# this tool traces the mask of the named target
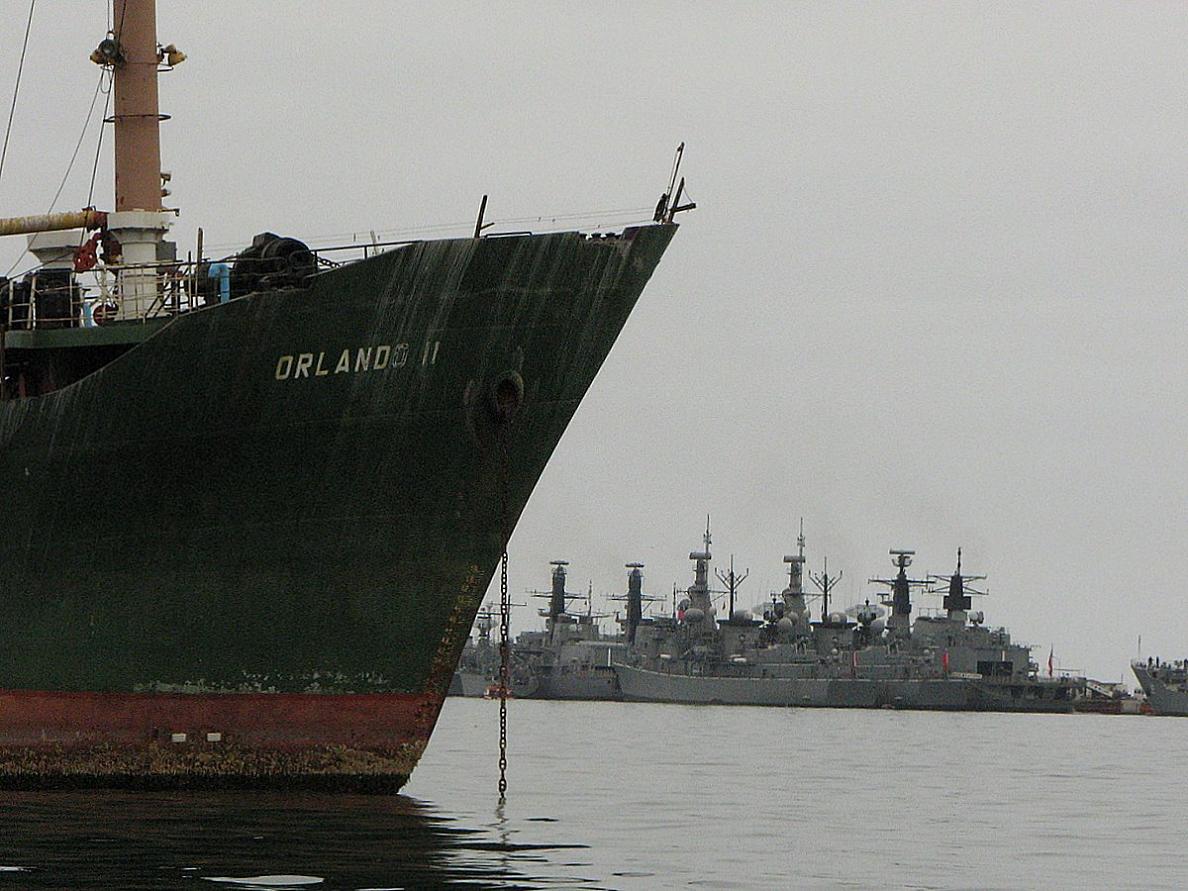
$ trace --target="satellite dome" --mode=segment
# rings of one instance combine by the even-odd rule
[[[777,627],[781,632],[792,633],[795,627],[795,621],[790,617],[786,616],[777,621]]]
[[[684,615],[684,621],[687,623],[699,623],[705,618],[705,614],[701,609],[694,607],[685,610]]]

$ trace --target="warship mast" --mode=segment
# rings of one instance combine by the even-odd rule
[[[694,561],[695,578],[693,583],[687,590],[690,606],[685,612],[684,622],[698,631],[702,631],[713,628],[713,620],[716,612],[712,603],[708,579],[709,565],[711,558],[710,547],[711,543],[710,518],[707,513],[706,529],[703,538],[703,550],[690,552],[689,559]]]
[[[957,550],[957,563],[955,572],[949,576],[929,575],[930,582],[936,585],[942,585],[947,582],[948,586],[943,601],[943,606],[950,620],[965,625],[972,603],[971,594],[984,596],[987,592],[972,588],[966,583],[986,579],[986,575],[971,575],[962,573],[962,550],[959,546]],[[943,589],[933,588],[932,592],[937,593]]]
[[[899,569],[894,579],[878,578],[870,578],[869,583],[886,585],[891,588],[892,593],[890,602],[891,614],[887,622],[887,628],[893,637],[908,637],[911,633],[911,588],[916,587],[923,587],[928,584],[927,580],[908,579],[905,569],[911,565],[915,551],[906,549],[892,549],[888,552],[892,558],[892,563]]]
[[[783,562],[788,565],[788,585],[780,595],[783,605],[783,614],[780,619],[786,618],[793,624],[793,634],[803,635],[808,632],[810,617],[805,595],[803,582],[805,562],[805,538],[803,528],[803,518],[801,518],[799,532],[797,539],[797,554],[783,556]],[[773,593],[773,605],[779,602]]]
[[[642,570],[645,564],[638,562],[630,562],[624,565],[628,571],[628,585],[626,595],[612,597],[611,600],[626,600],[626,615],[622,622],[626,639],[629,644],[635,642],[637,629],[643,620],[643,606],[644,600],[654,601],[659,598],[645,596],[642,591]]]
[[[749,575],[749,568],[740,575],[735,573],[733,555],[732,553],[730,560],[729,572],[724,573],[719,570],[715,570],[715,575],[726,586],[728,595],[728,604],[727,621],[733,621],[735,617],[735,602],[737,589]]]
[[[566,587],[568,560],[554,560],[549,562],[552,567],[551,578],[551,586],[549,592],[529,591],[532,596],[549,601],[547,608],[538,610],[538,614],[546,619],[546,630],[551,641],[554,637],[557,629],[560,625],[573,624],[575,617],[568,610],[569,601],[589,599],[589,595],[567,592]]]
[[[628,582],[627,593],[622,595],[612,595],[608,599],[614,601],[626,601],[626,616],[617,620],[624,630],[624,634],[628,643],[634,643],[639,625],[643,623],[644,602],[650,603],[659,601],[664,598],[644,594],[642,590],[642,570],[645,565],[641,562],[629,562],[624,565],[628,571]],[[674,583],[674,600],[676,588]]]
[[[830,622],[829,599],[830,593],[843,576],[843,572],[839,571],[836,575],[831,577],[828,572],[827,555],[823,560],[823,571],[818,575],[810,574],[810,579],[821,592],[822,600],[822,623]]]

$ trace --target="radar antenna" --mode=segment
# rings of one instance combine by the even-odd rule
[[[909,579],[905,571],[911,564],[916,551],[907,549],[890,549],[889,553],[892,558],[892,563],[899,570],[895,578],[871,578],[868,582],[891,587],[891,600],[882,600],[881,604],[891,606],[891,615],[886,626],[894,633],[910,633],[911,588],[925,588],[928,584],[927,579]]]
[[[970,586],[968,582],[985,580],[987,576],[966,574],[962,573],[962,550],[959,546],[957,550],[957,564],[955,572],[948,576],[928,574],[929,586],[926,592],[930,594],[944,593],[943,605],[950,618],[964,618],[964,614],[970,610],[972,601],[969,595],[987,596],[989,590],[979,590]]]
[[[642,588],[644,563],[638,562],[630,562],[624,565],[628,571],[628,586],[627,593],[622,595],[611,595],[608,599],[614,601],[626,601],[626,617],[620,621],[623,626],[628,643],[634,643],[638,625],[643,621],[644,603],[659,602],[662,598],[644,594]]]
[[[805,540],[803,524],[803,518],[800,518],[799,533],[797,537],[797,554],[783,556],[783,562],[789,565],[789,587],[794,594],[799,594],[803,592],[803,569],[805,562]]]
[[[734,569],[733,554],[731,554],[729,571],[725,573],[719,570],[715,570],[715,575],[726,587],[729,598],[727,620],[732,621],[734,617],[735,607],[735,597],[738,586],[749,576],[749,568],[741,575],[737,575]],[[708,529],[707,531],[707,551],[708,549]]]
[[[565,590],[568,560],[554,560],[549,563],[553,567],[551,575],[551,589],[547,591],[532,590],[528,592],[532,597],[549,600],[547,608],[538,610],[539,615],[546,618],[546,624],[551,637],[556,626],[561,623],[570,623],[574,620],[568,610],[569,603],[578,600],[589,599],[587,595],[569,592]]]
[[[823,560],[823,571],[819,574],[809,573],[809,578],[821,592],[822,598],[822,621],[828,621],[829,611],[829,594],[845,574],[840,570],[835,576],[831,577],[828,572],[827,555]]]

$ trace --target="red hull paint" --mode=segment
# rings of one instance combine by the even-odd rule
[[[95,693],[0,691],[0,786],[281,786],[391,791],[404,783],[427,743],[443,699],[435,694]]]
[[[0,691],[0,745],[58,744],[66,746],[108,743],[136,745],[162,739],[169,741],[172,733],[186,733],[194,739],[214,731],[243,744],[278,747],[335,744],[374,748],[427,739],[439,707],[439,697],[413,694],[315,694],[223,693],[193,694]]]

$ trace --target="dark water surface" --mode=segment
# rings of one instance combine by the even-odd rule
[[[509,801],[496,809],[497,703],[451,698],[426,756],[403,795],[395,798],[224,794],[6,793],[0,817],[0,889],[386,889],[442,886],[524,888],[1167,888],[1188,887],[1188,720],[1116,716],[1035,716],[528,702],[512,702]]]

